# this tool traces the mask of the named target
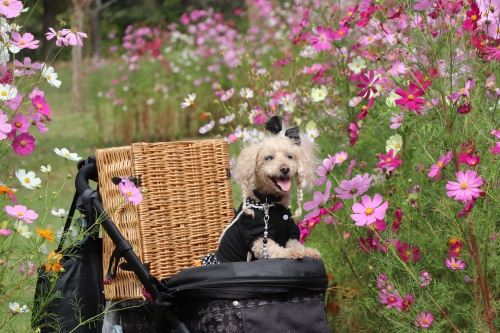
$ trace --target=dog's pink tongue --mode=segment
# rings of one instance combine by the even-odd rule
[[[277,178],[276,181],[277,183],[284,192],[285,190],[285,192],[289,190],[291,186],[291,181],[289,179],[285,179]]]

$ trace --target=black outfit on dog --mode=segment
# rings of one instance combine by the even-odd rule
[[[264,229],[264,213],[262,202],[247,199],[247,206],[253,210],[254,216],[242,212],[242,208],[243,204],[240,205],[235,218],[239,217],[237,220],[225,233],[219,244],[219,248],[216,252],[201,258],[201,265],[207,265],[228,262],[236,262],[247,261],[247,255],[251,248],[254,241],[260,237],[263,237]],[[292,214],[288,208],[277,204],[270,204],[269,211],[268,237],[284,248],[289,239],[299,239],[300,235],[300,230],[291,217]],[[257,260],[253,255],[251,260]]]

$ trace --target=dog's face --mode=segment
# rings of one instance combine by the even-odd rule
[[[262,144],[257,156],[255,171],[255,187],[262,195],[275,195],[282,196],[291,190],[292,181],[298,177],[298,151],[299,147],[288,140],[267,140],[266,144]]]

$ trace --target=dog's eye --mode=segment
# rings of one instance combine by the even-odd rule
[[[274,157],[269,155],[270,156],[266,156],[265,159],[266,161],[270,161],[274,159]]]
[[[294,156],[292,155],[288,155],[287,158],[293,160],[294,158]]]

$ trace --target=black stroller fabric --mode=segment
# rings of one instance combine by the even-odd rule
[[[187,326],[192,333],[220,332],[233,333],[272,333],[276,332],[313,333],[329,333],[324,306],[324,294],[328,281],[323,262],[319,259],[305,258],[301,260],[287,259],[275,259],[229,263],[186,269],[170,279],[162,281],[164,299],[175,304],[176,313]]]

